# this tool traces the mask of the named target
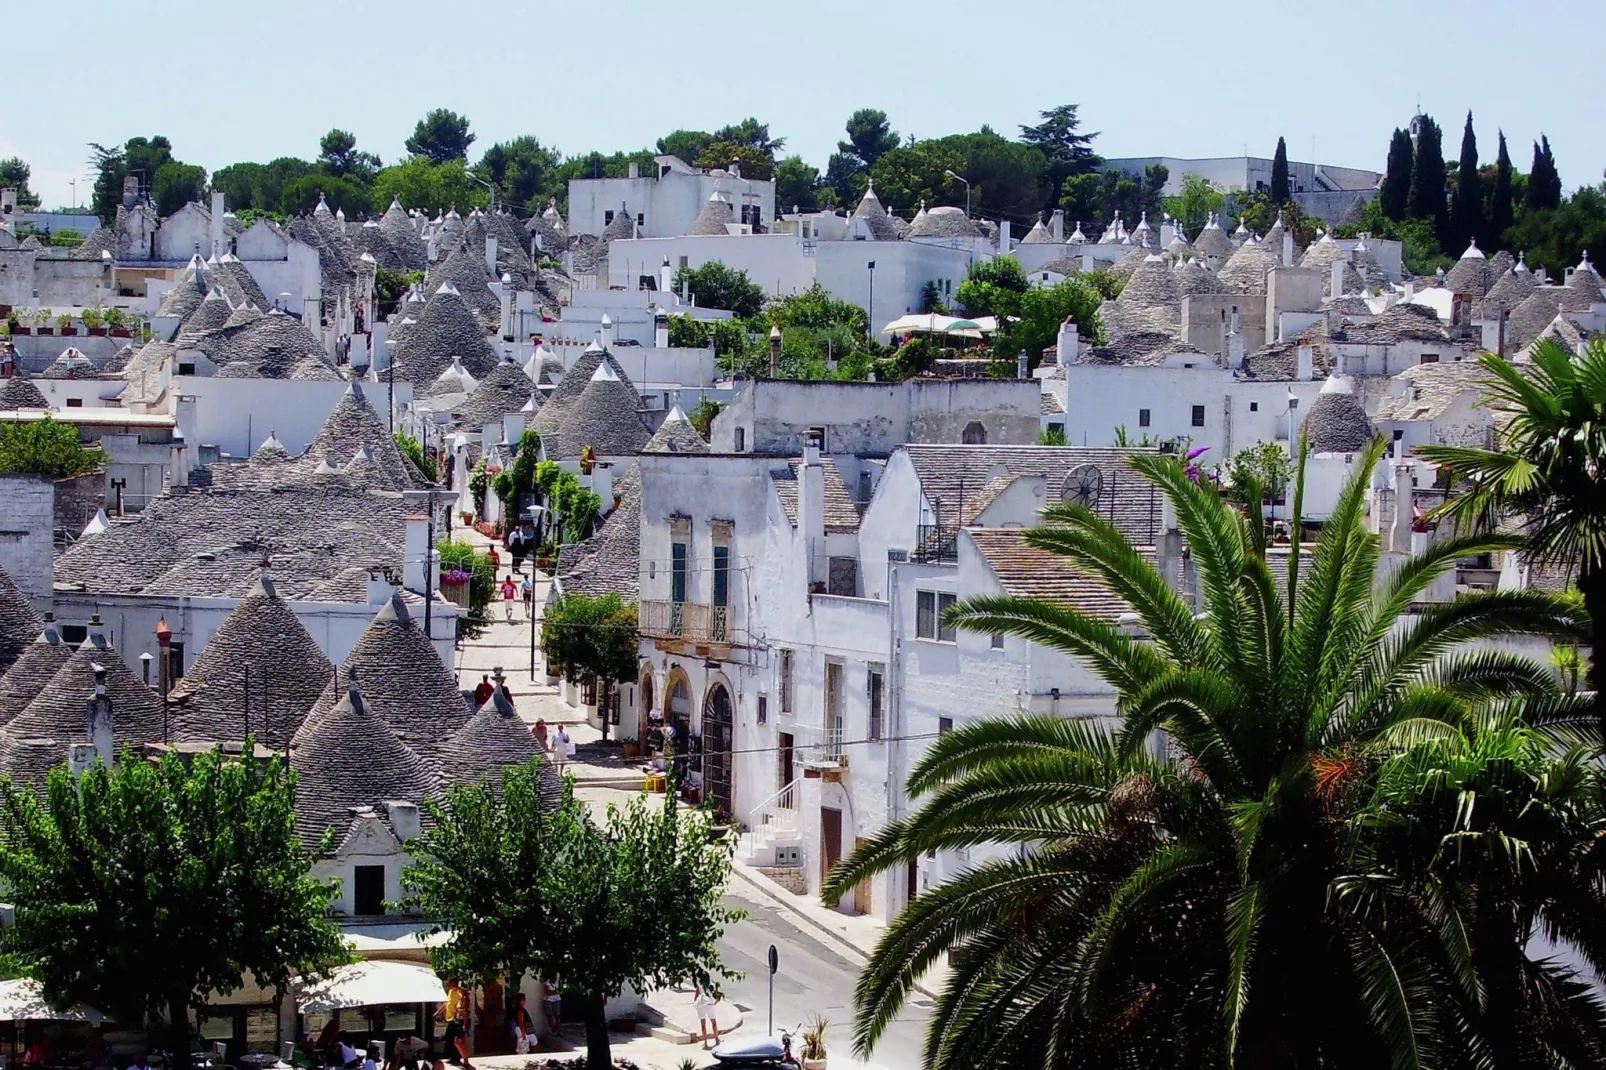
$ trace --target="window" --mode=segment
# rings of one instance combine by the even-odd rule
[[[678,266],[681,268],[685,268],[689,267],[689,257],[685,255],[679,256],[679,262]]]
[[[384,913],[385,866],[360,865],[355,867],[353,913],[357,915],[376,915]]]
[[[792,702],[793,650],[783,648],[780,652],[780,709],[783,714],[792,712],[793,707]]]
[[[614,211],[610,210],[605,210],[605,226],[612,223],[615,215]]]
[[[760,694],[757,699],[757,723],[762,724],[767,723],[768,717],[768,696]]]
[[[872,740],[881,740],[883,732],[884,665],[880,663],[872,663],[868,666],[867,679],[868,715],[868,738]]]
[[[637,226],[644,229],[644,213],[638,213],[636,219]]]
[[[1420,362],[1422,364],[1438,363],[1440,360],[1440,355],[1431,353],[1425,353],[1421,355]]]
[[[962,433],[962,444],[985,444],[988,439],[984,425],[977,421],[971,421],[964,426]]]
[[[83,407],[83,399],[79,398],[68,398],[65,402],[65,407]]]
[[[958,600],[953,594],[920,590],[917,594],[917,637],[944,642],[955,642],[956,634],[953,628],[942,621],[942,614]]]
[[[735,452],[744,452],[745,448],[745,428],[737,427],[734,434],[734,444]]]
[[[997,650],[1002,650],[1004,647],[1004,642],[1005,636],[1001,633],[993,633],[991,637],[991,648]]]
[[[671,602],[682,603],[686,601],[687,591],[688,545],[682,541],[677,541],[672,544]]]
[[[1258,402],[1253,402],[1253,401],[1249,403],[1249,412],[1258,412]]]
[[[1139,410],[1138,419],[1138,426],[1145,428],[1151,426],[1151,410],[1144,408]]]
[[[947,716],[943,716],[939,718],[939,735],[944,735],[952,732],[954,726],[952,717]]]
[[[713,547],[712,604],[717,607],[725,607],[729,605],[729,573],[730,547],[725,545],[717,545]]]
[[[1192,426],[1197,427],[1205,427],[1205,406],[1201,405],[1192,405],[1191,420]]]
[[[178,366],[178,374],[181,375],[191,376],[195,375],[195,364],[191,362],[189,363],[180,363]]]
[[[826,428],[822,426],[812,426],[807,429],[805,437],[805,444],[813,446],[822,453],[826,453]]]

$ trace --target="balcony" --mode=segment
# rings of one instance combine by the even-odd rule
[[[729,612],[729,607],[663,600],[643,600],[638,607],[638,632],[646,638],[704,644],[728,644],[732,642]]]
[[[951,526],[927,525],[918,525],[916,547],[910,554],[912,562],[927,564],[944,564],[957,562],[957,529]]]

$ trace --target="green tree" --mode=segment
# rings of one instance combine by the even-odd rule
[[[48,416],[36,421],[8,424],[0,428],[0,475],[34,475],[58,479],[93,471],[102,463],[103,455],[99,449],[92,450],[83,446],[74,427]]]
[[[369,186],[352,177],[337,176],[321,171],[314,171],[284,183],[280,190],[277,210],[289,216],[308,214],[315,210],[320,200],[324,201],[331,211],[342,211],[355,219],[368,215],[373,206],[375,194]]]
[[[461,159],[436,164],[423,156],[416,156],[381,170],[375,180],[371,194],[373,211],[381,214],[395,198],[408,207],[431,213],[442,212],[454,207],[463,213],[474,207],[484,207],[488,202],[487,190],[474,181]]]
[[[432,483],[438,479],[434,460],[426,455],[422,446],[418,440],[402,431],[395,431],[393,437],[399,449]]]
[[[729,168],[733,162],[739,164],[743,178],[763,181],[774,177],[774,158],[755,147],[735,142],[722,140],[711,142],[694,162],[697,166],[710,169]]]
[[[1477,143],[1470,110],[1465,123],[1452,205],[1452,227],[1454,240],[1446,251],[1458,255],[1471,243],[1483,244],[1487,242],[1483,209],[1484,199],[1479,175]]]
[[[149,138],[141,137],[132,137],[123,145],[128,173],[140,175],[142,188],[149,189],[153,187],[157,173],[161,167],[174,159],[170,141],[165,136],[157,135]]]
[[[319,164],[327,174],[342,177],[348,177],[359,182],[370,182],[383,165],[378,156],[358,149],[355,134],[333,127],[320,140]]]
[[[847,140],[838,143],[837,150],[827,161],[826,183],[831,186],[839,203],[854,204],[863,194],[870,170],[880,158],[899,146],[899,136],[891,129],[885,112],[878,109],[862,108],[851,114],[845,125]]]
[[[1240,450],[1230,460],[1226,471],[1229,500],[1243,504],[1265,500],[1276,502],[1284,497],[1292,472],[1291,461],[1284,449],[1275,442],[1261,442]]]
[[[660,809],[638,795],[623,807],[610,806],[600,825],[593,822],[568,783],[555,810],[542,800],[539,761],[504,771],[499,793],[485,783],[455,788],[444,800],[428,802],[433,821],[406,846],[415,862],[402,873],[411,908],[434,920],[430,930],[447,938],[430,953],[441,969],[477,979],[529,973],[562,979],[566,1000],[578,1003],[586,1032],[588,1066],[612,1066],[604,1003],[628,986],[639,991],[732,978],[715,945],[726,927],[744,916],[723,906],[733,842],[729,837],[710,844],[710,816],[678,807],[671,792]]]
[[[680,292],[683,286],[688,286],[699,307],[727,310],[744,319],[758,315],[763,308],[764,294],[763,288],[751,281],[745,271],[730,268],[720,261],[710,261],[698,268],[680,267],[672,280],[674,290]]]
[[[1499,131],[1497,163],[1488,216],[1488,230],[1487,241],[1496,248],[1507,249],[1511,247],[1506,236],[1514,220],[1512,185],[1512,168],[1503,131]]]
[[[1560,278],[1564,270],[1577,265],[1586,253],[1594,255],[1606,254],[1606,194],[1597,186],[1583,186],[1554,209],[1526,210],[1510,232],[1514,247],[1525,250],[1528,263],[1534,267],[1544,266],[1553,276]]]
[[[1422,115],[1417,141],[1407,208],[1408,215],[1413,218],[1432,220],[1439,247],[1448,251],[1449,221],[1446,195],[1447,179],[1442,144],[1442,131],[1434,119]]]
[[[658,154],[673,155],[687,163],[692,163],[701,156],[713,139],[712,135],[705,131],[680,129],[656,140]]]
[[[266,164],[247,162],[233,164],[214,172],[211,178],[212,190],[224,192],[226,206],[237,214],[250,210],[290,214],[284,207],[284,190],[296,180],[312,173],[315,167],[309,162],[295,157],[279,157]]]
[[[1502,517],[1519,517],[1524,553],[1533,561],[1570,577],[1577,587],[1592,625],[1590,684],[1598,696],[1606,695],[1606,678],[1601,668],[1606,650],[1606,505],[1598,466],[1606,451],[1606,340],[1594,338],[1576,359],[1552,339],[1536,345],[1529,363],[1518,366],[1490,353],[1482,356],[1482,366],[1490,374],[1484,389],[1488,404],[1508,419],[1493,450],[1446,446],[1422,447],[1422,453],[1449,473],[1463,490],[1440,509],[1466,525],[1493,525]],[[1605,703],[1600,714],[1606,726]]]
[[[1562,184],[1547,137],[1542,135],[1540,141],[1534,143],[1533,161],[1528,178],[1525,207],[1530,211],[1542,211],[1559,207],[1562,199]]]
[[[1080,336],[1098,345],[1106,341],[1098,309],[1104,298],[1094,286],[1078,278],[1071,278],[1049,287],[1031,287],[1020,296],[1018,322],[1001,321],[994,337],[995,359],[1007,363],[1007,375],[1015,375],[1015,356],[1019,350],[1026,350],[1030,367],[1036,368],[1046,347],[1056,344],[1060,327],[1067,317],[1073,318]]]
[[[1292,200],[1286,146],[1284,138],[1279,136],[1274,156],[1270,185],[1270,195],[1273,202],[1280,205]]]
[[[96,174],[92,189],[91,208],[104,225],[111,226],[115,221],[117,209],[121,203],[124,179],[128,174],[126,153],[121,146],[108,147],[97,143],[90,143],[91,154],[88,167]]]
[[[1030,288],[1030,284],[1019,262],[1013,256],[1000,256],[973,263],[955,295],[959,306],[967,317],[996,316],[1002,322],[1004,318],[1019,315],[1022,295]]]
[[[29,187],[31,169],[27,162],[19,157],[12,157],[0,160],[0,188],[15,188],[17,192],[16,204],[19,211],[29,211],[39,207],[40,199]]]
[[[711,135],[711,140],[715,142],[724,142],[749,147],[772,159],[785,147],[785,138],[771,138],[768,124],[758,122],[754,117],[748,117],[740,122],[720,128]]]
[[[547,606],[543,617],[540,639],[545,662],[556,671],[561,669],[565,679],[576,685],[594,679],[607,691],[620,682],[635,679],[639,644],[636,605],[623,603],[616,593],[596,597],[574,594],[563,595]]]
[[[164,216],[172,215],[191,202],[199,202],[203,199],[206,186],[206,171],[199,166],[169,160],[157,170],[151,188],[151,195],[159,215]]]
[[[1196,236],[1206,224],[1210,215],[1221,210],[1226,202],[1225,195],[1206,179],[1193,171],[1183,175],[1181,192],[1177,195],[1165,198],[1163,203],[1166,210],[1190,236]]]
[[[699,402],[688,416],[689,421],[693,427],[705,441],[710,440],[712,422],[723,408],[723,404],[705,396]]]
[[[1385,217],[1397,221],[1405,219],[1409,210],[1408,206],[1414,163],[1414,152],[1409,134],[1405,129],[1396,128],[1391,139],[1387,156],[1386,171],[1377,199]]]
[[[793,155],[780,160],[774,167],[775,195],[777,212],[782,213],[794,210],[808,212],[817,210],[820,206],[819,200],[820,178],[819,171],[805,162],[800,156]]]
[[[966,204],[965,186],[948,175],[951,170],[971,183],[970,202],[973,214],[1024,217],[1037,214],[1047,194],[1047,162],[1041,150],[1034,146],[1007,140],[985,126],[981,131],[918,142],[892,150],[881,157],[870,171],[876,191],[888,210],[910,214],[923,202],[962,206]]]
[[[1256,505],[1245,516],[1172,457],[1142,453],[1127,460],[1171,502],[1198,577],[1198,605],[1183,597],[1108,519],[1077,503],[1051,506],[1026,543],[1059,556],[1130,605],[1136,622],[1123,626],[1062,603],[1008,596],[973,597],[948,611],[948,624],[981,634],[1009,634],[1077,658],[1116,691],[1119,727],[1054,715],[983,719],[937,738],[909,776],[919,810],[881,831],[831,874],[825,894],[834,899],[878,872],[900,872],[929,853],[998,843],[1005,850],[913,900],[877,945],[856,989],[858,1046],[872,1048],[928,966],[952,950],[953,968],[936,1003],[923,1062],[934,1070],[983,1065],[1110,1066],[1376,1067],[1473,1064],[1480,1014],[1445,963],[1464,962],[1456,927],[1430,894],[1397,896],[1389,912],[1337,909],[1334,881],[1353,875],[1347,819],[1365,811],[1366,779],[1379,756],[1457,724],[1485,696],[1549,692],[1548,669],[1523,657],[1472,647],[1483,636],[1569,632],[1577,623],[1564,602],[1541,592],[1482,592],[1414,613],[1416,600],[1466,553],[1514,546],[1511,537],[1444,538],[1404,565],[1382,572],[1378,536],[1367,531],[1365,505],[1380,442],[1361,457],[1309,555],[1289,554],[1283,576],[1265,558],[1265,527]],[[1566,1042],[1569,1027],[1599,1033],[1601,1010],[1592,1002],[1526,1021],[1538,1043]],[[1501,965],[1528,957],[1521,946],[1490,949]],[[1558,914],[1569,907],[1558,891],[1548,901]]]
[[[532,211],[544,209],[549,198],[557,195],[556,171],[561,162],[561,155],[557,150],[543,146],[535,137],[527,135],[492,145],[482,156],[475,170],[495,185],[504,201]]]
[[[1063,104],[1039,114],[1040,124],[1020,127],[1022,141],[1039,149],[1046,161],[1045,178],[1049,187],[1045,207],[1052,209],[1060,203],[1066,181],[1073,176],[1094,173],[1102,162],[1091,146],[1098,133],[1082,134],[1077,104]]]
[[[476,138],[470,131],[470,122],[468,118],[448,109],[438,108],[430,111],[416,124],[414,132],[405,142],[405,149],[415,156],[421,156],[433,163],[466,162],[468,150]]]
[[[335,886],[310,876],[311,851],[297,837],[293,806],[296,781],[283,756],[247,763],[214,750],[187,761],[170,752],[156,764],[126,750],[111,771],[99,763],[76,779],[63,763],[51,772],[42,796],[6,780],[0,783],[0,804],[5,818],[0,847],[0,872],[16,915],[0,942],[41,983],[47,1000],[57,1007],[80,1001],[101,1008],[129,1027],[143,1024],[167,1051],[188,1052],[191,1013],[238,989],[247,973],[262,987],[286,991],[294,975],[311,975],[346,958],[344,939],[328,917]]]
[[[1088,222],[1101,226],[1110,223],[1117,211],[1128,224],[1134,224],[1146,212],[1157,218],[1163,209],[1163,189],[1169,179],[1169,169],[1161,163],[1147,166],[1142,175],[1110,169],[1096,174],[1079,175],[1068,181],[1060,203],[1069,219]]]

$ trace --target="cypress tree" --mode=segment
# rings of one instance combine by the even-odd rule
[[[1548,138],[1542,134],[1540,141],[1534,144],[1533,164],[1530,172],[1525,205],[1528,210],[1546,210],[1558,207],[1561,199],[1561,184]]]
[[[1405,129],[1397,128],[1393,134],[1388,151],[1386,173],[1381,185],[1378,197],[1383,215],[1390,220],[1400,221],[1406,218],[1413,166],[1413,149],[1409,134]]]
[[[1478,153],[1471,112],[1469,110],[1464,128],[1453,207],[1452,226],[1455,241],[1447,251],[1456,256],[1470,243],[1480,242],[1484,235],[1483,198],[1478,167]]]
[[[1280,136],[1275,151],[1271,175],[1270,194],[1272,202],[1279,205],[1287,203],[1291,198],[1287,152],[1284,138]]]
[[[1510,248],[1504,236],[1513,223],[1513,210],[1511,176],[1512,169],[1505,138],[1501,130],[1499,137],[1495,177],[1488,218],[1487,239],[1491,245],[1497,248]]]
[[[1442,251],[1450,238],[1448,204],[1446,195],[1447,177],[1442,145],[1442,131],[1434,119],[1422,115],[1414,162],[1408,200],[1408,217],[1433,221],[1435,236]]]

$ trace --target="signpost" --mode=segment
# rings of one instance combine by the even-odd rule
[[[773,1037],[774,1032],[773,1025],[773,999],[774,977],[778,968],[778,952],[776,946],[771,944],[768,951],[769,996],[768,1019],[768,1035]]]

